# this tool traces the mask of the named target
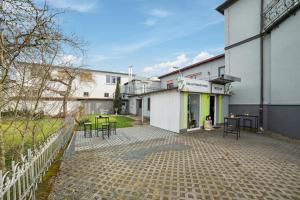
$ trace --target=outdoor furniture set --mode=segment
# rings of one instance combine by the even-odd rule
[[[240,136],[240,129],[241,127],[245,129],[252,130],[253,130],[256,132],[258,132],[258,116],[254,115],[246,114],[240,114],[235,116],[233,115],[228,116],[230,117],[224,117],[224,126],[223,137],[224,137],[229,133],[235,134],[237,141]],[[242,127],[241,124],[241,120],[242,122]]]
[[[102,116],[100,115],[95,117],[95,131],[96,137],[99,137],[99,132],[103,133],[102,134],[102,138],[104,139],[106,135],[109,138],[112,133],[116,135],[116,130],[117,124],[115,121],[111,121],[109,120],[109,116]],[[84,128],[84,136],[85,138],[88,134],[90,138],[93,134],[92,127],[92,123],[90,122],[86,122],[83,124]]]

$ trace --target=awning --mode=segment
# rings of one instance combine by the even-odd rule
[[[225,75],[222,75],[219,77],[213,79],[209,81],[209,82],[217,84],[221,84],[223,85],[234,82],[241,82],[241,78],[236,77],[224,74]]]

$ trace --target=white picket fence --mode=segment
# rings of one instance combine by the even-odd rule
[[[21,162],[18,163],[12,162],[12,166],[11,170],[4,173],[0,170],[0,200],[17,200],[30,199],[35,200],[35,192],[37,188],[38,183],[41,182],[43,176],[46,172],[54,160],[58,152],[65,146],[72,136],[72,132],[74,124],[72,118],[68,117],[65,121],[65,125],[56,133],[49,137],[46,142],[41,145],[34,153],[29,149],[27,156],[22,156]]]

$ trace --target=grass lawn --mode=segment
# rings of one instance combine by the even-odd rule
[[[119,115],[106,115],[109,116],[109,121],[113,122],[117,122],[117,128],[119,128],[132,127],[133,125],[134,120],[131,118],[125,116]],[[94,131],[95,127],[95,117],[99,115],[100,114],[96,114],[94,115],[86,115],[82,117],[81,116],[81,120],[89,120],[92,124],[92,128]],[[100,123],[105,121],[102,119],[98,121]],[[78,128],[81,130],[84,128],[82,127]]]
[[[4,133],[4,142],[6,153],[6,157],[8,164],[13,160],[18,160],[20,155],[21,145],[21,138],[22,138],[21,134],[25,128],[25,121],[19,120],[15,121],[10,127],[11,119],[3,119],[2,128],[5,132]],[[32,147],[33,142],[32,137],[32,133],[34,124],[38,124],[35,132],[36,144],[44,142],[49,136],[57,131],[63,124],[63,119],[45,118],[38,120],[34,122],[29,122],[29,132],[24,135],[24,145],[25,153],[27,153],[27,149]]]

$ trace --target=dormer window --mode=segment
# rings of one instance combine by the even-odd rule
[[[83,96],[85,97],[89,97],[89,92],[83,92]]]

